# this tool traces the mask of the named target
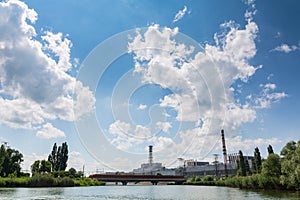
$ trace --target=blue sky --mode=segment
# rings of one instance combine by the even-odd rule
[[[67,141],[69,145],[70,157],[69,167],[81,169],[84,164],[89,172],[97,169],[114,170],[129,170],[147,161],[147,145],[154,144],[155,160],[169,166],[176,166],[176,159],[180,157],[212,161],[214,152],[221,154],[219,131],[224,127],[226,135],[228,152],[233,153],[241,149],[247,154],[253,155],[253,150],[257,145],[265,157],[269,143],[277,153],[289,140],[299,140],[300,95],[299,91],[300,29],[299,15],[300,3],[296,1],[204,1],[133,1],[127,0],[113,1],[29,1],[1,1],[0,14],[0,98],[1,102],[0,139],[25,154],[23,168],[27,169],[37,159],[46,159],[54,142],[60,143]]]

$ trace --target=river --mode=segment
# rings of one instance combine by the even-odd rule
[[[154,186],[150,185],[145,186],[141,185],[134,185],[122,186],[117,186],[78,187],[62,188],[0,188],[0,200],[14,200],[18,199],[27,200],[54,200],[58,199],[83,200],[85,199],[90,200],[98,199],[121,200],[143,199],[144,200],[184,200],[192,199],[196,200],[203,199],[207,200],[209,199],[214,200],[239,199],[244,199],[257,200],[262,199],[266,200],[279,199],[300,199],[299,193],[285,192],[278,192],[274,191],[268,192],[257,192],[224,187],[204,186],[161,185]]]

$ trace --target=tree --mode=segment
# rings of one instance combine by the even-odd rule
[[[63,145],[57,148],[57,146],[55,142],[51,153],[48,157],[48,161],[51,163],[52,171],[58,171],[65,170],[67,166],[68,156],[68,146],[66,142],[61,144]]]
[[[0,176],[2,173],[3,167],[5,156],[6,158],[6,150],[4,145],[1,145],[0,152]]]
[[[255,173],[259,173],[261,172],[261,168],[262,162],[260,152],[258,147],[256,147],[254,153],[253,168],[253,172]]]
[[[0,165],[1,163],[0,172],[0,176],[5,177],[6,177],[11,174],[15,174],[16,176],[20,176],[21,172],[21,162],[23,162],[23,154],[21,153],[17,150],[11,148],[5,147],[3,144],[0,149]]]
[[[286,144],[286,146],[282,149],[281,154],[285,156],[283,159],[281,167],[282,167],[282,174],[280,178],[280,182],[288,188],[286,189],[293,189],[300,190],[300,139],[297,143],[293,141],[292,141]]]
[[[31,173],[34,174],[39,172],[40,166],[40,160],[36,160],[31,166]]]
[[[57,147],[56,143],[54,143],[51,154],[48,156],[48,161],[51,163],[52,171],[57,171]]]
[[[61,152],[60,165],[60,170],[65,170],[67,166],[68,156],[68,146],[66,142],[62,144],[61,148]]]
[[[237,165],[238,163],[238,171],[237,171],[239,176],[246,176],[246,169],[244,157],[242,152],[240,149],[239,153],[239,157]]]
[[[47,173],[51,172],[51,163],[49,161],[43,160],[42,160],[40,164],[40,167],[39,172],[45,173],[49,172]]]
[[[285,147],[282,148],[284,149],[282,149],[280,154],[285,157],[287,158],[292,157],[289,155],[292,155],[295,151],[297,149],[297,145],[295,141],[291,141],[287,143]],[[298,142],[299,144],[299,141]]]
[[[41,160],[36,160],[31,166],[31,170],[32,174],[40,173],[44,173],[51,172],[51,165],[50,161],[43,160],[39,161]]]
[[[250,175],[250,169],[249,162],[246,158],[245,161],[245,167],[246,175]]]
[[[262,174],[268,177],[277,177],[279,178],[281,174],[281,167],[280,156],[276,154],[272,153],[273,154],[269,154],[267,159],[263,162],[262,167]]]
[[[69,174],[71,178],[77,178],[77,173],[76,169],[72,168],[69,169]]]
[[[274,153],[273,149],[271,145],[270,144],[267,148],[268,152],[269,155]]]

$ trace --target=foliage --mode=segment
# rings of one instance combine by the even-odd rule
[[[14,176],[18,176],[18,178],[21,174],[21,167],[20,165],[23,160],[23,154],[21,154],[18,150],[12,149],[3,145],[1,145],[0,150],[0,176],[2,177]]]
[[[51,163],[48,161],[44,160],[40,161],[41,160],[36,160],[31,166],[31,170],[32,174],[41,173],[47,173],[51,172]]]
[[[99,181],[95,179],[87,178],[87,177],[85,178],[75,179],[75,186],[101,186],[105,185],[105,183],[101,181]]]
[[[281,165],[282,170],[282,174],[280,178],[281,184],[285,185],[287,189],[300,190],[300,141],[299,139],[298,143],[294,142],[294,141],[287,143],[285,147],[282,149],[281,153],[284,157],[282,162]]]
[[[60,170],[62,171],[53,171],[51,174],[56,178],[58,178],[61,177],[59,178],[68,177],[70,176],[69,171],[64,171]]]
[[[55,142],[51,153],[50,155],[49,153],[48,160],[51,163],[52,171],[61,171],[65,170],[67,166],[68,156],[68,146],[66,142],[61,144],[63,145],[57,148],[57,146]]]
[[[32,187],[52,187],[57,186],[55,178],[50,174],[36,174],[35,176],[31,177],[31,179],[29,181],[29,186]]]
[[[273,154],[269,154],[267,159],[263,162],[262,167],[262,174],[265,176],[267,176],[279,178],[281,174],[281,164],[279,155],[272,153]]]
[[[240,149],[239,154],[239,158],[237,164],[238,165],[237,174],[240,176],[246,176],[246,171],[245,160],[242,152]]]
[[[253,167],[252,172],[255,173],[259,173],[261,172],[262,162],[262,161],[259,149],[260,148],[256,147],[254,153]]]
[[[283,156],[284,156],[284,158],[290,159],[294,153],[298,146],[299,149],[299,140],[297,145],[295,141],[291,141],[287,143],[285,147],[282,148],[284,149],[282,149],[280,154]]]
[[[270,144],[267,148],[268,152],[269,155],[274,153],[273,148]]]

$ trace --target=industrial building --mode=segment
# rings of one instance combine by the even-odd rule
[[[148,163],[145,163],[141,164],[141,167],[136,169],[133,169],[132,173],[134,174],[151,175],[161,174],[162,175],[175,175],[175,169],[168,169],[163,166],[162,163],[154,163],[153,160],[153,147],[151,144],[149,147],[149,154]]]
[[[210,164],[209,162],[198,161],[193,159],[183,160],[183,165],[175,169],[169,169],[163,166],[162,163],[153,163],[153,147],[151,144],[149,147],[149,152],[148,163],[143,163],[140,168],[135,169],[130,173],[134,174],[153,175],[159,174],[164,175],[183,175],[189,177],[194,176],[198,176],[202,177],[207,175],[216,176],[223,176],[232,175],[236,174],[237,166],[237,162],[239,159],[239,154],[237,153],[229,154],[227,157],[227,152],[226,148],[224,130],[221,130],[222,144],[222,150],[224,161],[223,163],[218,160],[219,155],[214,153],[215,161]],[[244,156],[244,159],[248,161],[250,169],[252,169],[252,164],[253,156]]]

